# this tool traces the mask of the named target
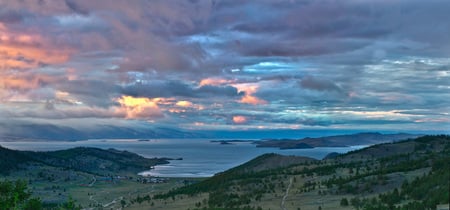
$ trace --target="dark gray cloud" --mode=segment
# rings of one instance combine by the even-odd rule
[[[303,78],[302,79],[300,82],[301,87],[308,89],[316,90],[321,91],[334,91],[341,92],[342,90],[340,87],[333,82],[332,81],[318,78],[310,77],[312,76],[308,76]]]
[[[21,11],[12,10],[8,10],[8,8],[4,8],[0,9],[0,22],[4,23],[13,24],[21,22],[29,15],[27,12]]]
[[[147,84],[137,83],[139,84],[128,85],[123,88],[122,93],[123,94],[136,97],[147,97],[151,98],[164,97],[181,97],[204,98],[223,98],[221,97],[232,98],[241,96],[245,93],[237,91],[237,88],[230,86],[218,86],[206,85],[198,87],[185,83],[181,81],[154,81]]]
[[[88,79],[84,80],[60,81],[54,86],[60,91],[66,92],[71,95],[66,98],[57,98],[57,100],[63,100],[63,102],[72,103],[76,102],[76,100],[90,106],[108,107],[115,103],[113,99],[119,96],[121,88],[120,86],[110,82],[106,81],[96,80],[91,80]]]

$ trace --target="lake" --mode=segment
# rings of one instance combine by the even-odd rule
[[[156,139],[145,141],[141,141],[134,139],[128,139],[118,140],[92,140],[68,142],[64,141],[32,142],[0,142],[0,145],[11,149],[35,151],[51,151],[83,146],[84,147],[95,147],[105,149],[111,148],[133,152],[145,157],[151,158],[156,157],[160,158],[164,157],[173,159],[182,158],[182,160],[173,160],[168,164],[155,166],[154,169],[140,173],[142,175],[149,175],[165,177],[208,177],[246,162],[260,155],[267,153],[276,153],[286,155],[290,155],[303,156],[321,159],[331,152],[343,153],[365,147],[366,146],[338,147],[326,147],[306,149],[281,150],[277,148],[259,148],[249,142],[243,142],[228,144],[224,145],[207,139]]]

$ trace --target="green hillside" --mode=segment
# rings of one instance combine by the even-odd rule
[[[32,160],[29,156],[24,154],[24,153],[17,151],[8,149],[0,146],[0,175],[6,175],[10,173],[11,171],[19,169],[20,165],[31,161]]]
[[[324,209],[410,209],[434,209],[438,203],[449,203],[450,157],[450,136],[425,136],[412,140],[377,145],[324,160],[299,159],[293,162],[291,157],[285,157],[273,154],[267,154],[259,157],[247,163],[214,176],[201,182],[172,190],[168,192],[147,197],[154,205],[156,209],[180,209],[177,204],[190,203],[195,200],[194,205],[184,209]],[[130,205],[131,209],[138,209],[140,205]]]
[[[6,175],[12,172],[20,169],[25,170],[28,166],[36,164],[46,166],[85,172],[93,174],[104,175],[113,173],[118,174],[134,174],[141,171],[150,169],[153,166],[160,164],[164,164],[168,163],[168,160],[163,158],[155,158],[149,159],[130,152],[111,149],[106,150],[102,149],[94,148],[81,147],[58,151],[44,152],[18,151],[0,147],[0,173]]]

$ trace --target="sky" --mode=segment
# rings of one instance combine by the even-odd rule
[[[279,129],[284,134],[305,131],[333,131],[340,132],[349,130],[448,133],[450,129],[450,1],[442,0],[376,0],[371,1],[355,0],[342,1],[322,0],[144,0],[127,1],[105,0],[0,0],[0,137],[9,139],[34,138],[67,138],[186,137],[213,136],[221,132],[274,133]]]

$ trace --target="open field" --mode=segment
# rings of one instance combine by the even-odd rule
[[[185,181],[196,182],[205,178],[188,178],[190,179],[178,178],[164,179],[164,183],[142,183],[143,178],[137,175],[112,179],[109,177],[103,177],[81,172],[63,171],[57,168],[47,167],[43,167],[35,170],[18,171],[2,178],[9,180],[27,180],[29,188],[33,191],[33,196],[41,198],[44,203],[61,203],[67,201],[70,197],[79,205],[85,208],[101,209],[104,208],[110,209],[111,208],[116,209],[131,205],[138,196],[145,197],[143,196],[167,192],[171,189],[183,186]]]

